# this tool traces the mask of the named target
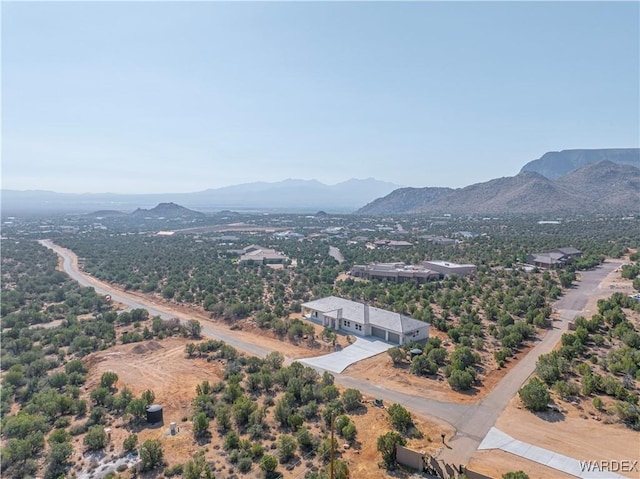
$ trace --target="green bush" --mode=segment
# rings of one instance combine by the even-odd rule
[[[460,390],[467,390],[471,388],[473,384],[474,378],[472,374],[468,370],[463,370],[453,369],[448,379],[449,384],[453,389]]]
[[[413,425],[413,421],[410,413],[404,407],[396,403],[389,407],[388,411],[392,425],[401,432],[406,433]]]
[[[522,387],[518,393],[525,407],[533,411],[542,411],[546,410],[550,400],[550,396],[544,383],[535,377],[530,380],[528,384]]]

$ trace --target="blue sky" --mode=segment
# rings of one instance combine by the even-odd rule
[[[576,148],[639,147],[640,13],[639,3],[590,2],[224,3],[200,2],[2,3],[2,188],[43,189],[64,192],[185,192],[255,181],[277,181],[288,178],[316,179],[331,184],[353,178],[373,177],[407,186],[461,186],[517,173],[523,164],[549,151]]]

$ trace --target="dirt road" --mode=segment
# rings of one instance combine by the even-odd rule
[[[583,273],[579,283],[568,291],[554,306],[561,317],[538,343],[500,382],[485,398],[472,405],[450,403],[408,394],[384,388],[370,381],[351,377],[346,374],[336,375],[336,382],[344,386],[358,388],[365,394],[382,399],[389,403],[399,403],[420,415],[438,419],[453,426],[457,432],[453,438],[447,438],[448,447],[443,449],[440,458],[451,464],[467,464],[479,444],[512,398],[535,369],[537,358],[553,349],[568,326],[568,321],[582,312],[591,297],[597,294],[605,297],[609,292],[599,287],[603,280],[619,266],[620,262],[608,261],[598,268]],[[39,241],[45,246],[53,250],[63,258],[64,271],[82,285],[94,287],[100,294],[110,294],[114,300],[133,308],[145,308],[153,315],[159,315],[165,318],[176,317],[176,313],[166,306],[119,290],[80,271],[75,254],[48,241]],[[210,322],[202,322],[204,335],[220,339],[237,348],[250,354],[263,357],[270,352],[278,349],[264,343],[261,338],[241,337]]]

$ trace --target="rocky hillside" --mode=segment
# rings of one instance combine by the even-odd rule
[[[423,208],[454,191],[450,188],[424,187],[426,188],[400,188],[395,190],[386,196],[375,200],[359,210],[357,214],[377,215],[396,214],[402,214],[408,211],[419,210]]]
[[[515,176],[496,179],[458,189],[432,188],[406,188],[400,189],[361,208],[357,213],[366,215],[411,214],[427,213],[434,214],[504,215],[509,214],[563,214],[601,212],[636,212],[640,203],[640,168],[605,161],[595,164],[589,164],[554,181],[534,172],[525,171]]]
[[[200,218],[205,216],[204,214],[170,202],[171,203],[161,203],[151,209],[138,209],[131,213],[132,216],[147,217],[157,218],[161,217],[168,218]]]
[[[526,171],[539,173],[547,178],[554,180],[570,172],[589,164],[597,163],[601,161],[609,161],[614,163],[630,165],[640,169],[640,149],[636,148],[626,148],[624,149],[593,149],[589,150],[585,149],[565,150],[558,152],[547,152],[540,158],[525,164],[521,170],[521,173]]]
[[[621,206],[627,207],[631,210],[640,211],[640,170],[634,166],[618,164],[608,161],[588,165],[565,175],[558,179],[556,183],[579,196],[586,197],[589,201],[597,204],[601,209],[619,210]]]

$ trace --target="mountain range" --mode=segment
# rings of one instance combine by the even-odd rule
[[[274,183],[256,182],[190,193],[162,194],[67,194],[44,191],[1,190],[2,213],[51,212],[85,213],[100,210],[113,214],[136,210],[134,214],[154,215],[157,210],[143,210],[159,204],[179,204],[199,211],[242,210],[292,212],[312,212],[323,210],[339,213],[349,213],[355,211],[359,214],[374,215],[427,213],[483,215],[508,214],[561,214],[584,213],[637,212],[640,204],[640,148],[623,149],[571,150],[545,153],[541,158],[525,164],[517,176],[499,178],[457,189],[443,187],[403,188],[395,184],[374,179],[353,179],[334,185],[327,185],[315,180],[289,179]]]
[[[605,160],[594,163],[590,163],[555,179],[550,179],[535,171],[521,171],[517,176],[500,178],[458,189],[444,188],[402,188],[372,202],[357,211],[358,214],[369,215],[412,214],[428,213],[433,214],[493,215],[518,214],[554,214],[638,212],[640,204],[640,168]]]
[[[541,158],[532,161],[524,165],[520,173],[528,171],[536,172],[550,179],[556,179],[572,171],[592,163],[596,163],[602,161],[610,161],[616,163],[640,167],[640,149],[636,148],[620,148],[616,149],[577,149],[549,152],[545,153]]]
[[[156,194],[139,194],[131,195],[107,193],[101,194],[81,194],[59,193],[48,191],[30,191],[2,190],[2,208],[4,215],[23,212],[48,212],[59,211],[81,213],[103,210],[130,211],[136,208],[149,208],[161,203],[173,202],[197,210],[241,209],[246,210],[273,210],[293,212],[314,212],[320,209],[343,213],[352,212],[363,205],[400,187],[392,183],[368,178],[366,179],[352,179],[333,185],[327,185],[315,180],[288,179],[280,182],[257,182],[206,190],[192,193]]]

